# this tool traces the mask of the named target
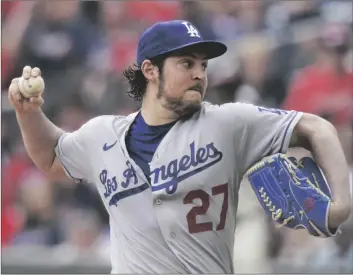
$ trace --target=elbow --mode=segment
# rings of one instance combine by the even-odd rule
[[[55,173],[54,174],[50,166],[38,165],[36,165],[36,166],[47,179],[51,181],[55,181],[58,180],[58,179]]]
[[[51,169],[51,165],[48,165],[48,162],[43,161],[41,158],[34,157],[29,154],[29,156],[33,163],[39,171],[40,170],[43,174],[48,175],[50,173]]]
[[[317,122],[318,126],[317,127],[317,135],[323,134],[323,136],[328,136],[332,137],[333,136],[337,137],[338,135],[338,133],[334,125],[330,122],[322,118],[318,117]]]
[[[304,113],[302,118],[298,123],[296,127],[296,134],[300,137],[305,138],[312,141],[315,140],[315,141],[330,138],[330,140],[333,136],[337,136],[337,131],[334,125],[328,121],[316,115],[305,113]]]
[[[337,136],[337,131],[335,127],[328,121],[316,115],[310,114],[305,112],[302,117],[299,121],[295,127],[291,142],[289,147],[302,147],[310,151],[313,151],[313,144],[325,143],[329,142]]]
[[[307,128],[308,128],[307,132],[311,135],[308,136],[319,138],[324,138],[333,136],[337,136],[337,131],[334,125],[330,122],[318,116],[310,114],[306,114],[306,116],[309,116]]]
[[[46,158],[32,159],[32,160],[36,166],[49,180],[54,181],[58,181],[62,180],[67,179],[64,169],[60,162],[57,159],[55,155],[54,158],[52,156],[49,160],[46,156]]]

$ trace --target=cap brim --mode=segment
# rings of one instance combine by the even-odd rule
[[[166,54],[181,50],[182,51],[192,52],[204,54],[206,55],[206,59],[210,59],[218,57],[224,54],[227,50],[227,46],[221,42],[215,41],[205,40],[207,41],[202,41],[186,44],[172,49],[162,54]]]

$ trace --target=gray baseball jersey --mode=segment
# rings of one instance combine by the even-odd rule
[[[100,116],[89,121],[75,132],[64,134],[59,140],[56,152],[68,175],[77,180],[82,180],[94,183],[110,216],[111,255],[112,273],[234,273],[232,262],[239,185],[246,170],[264,156],[286,151],[294,127],[301,117],[301,113],[258,107],[250,104],[234,103],[215,105],[204,103],[201,110],[186,121],[178,121],[165,136],[158,147],[150,164],[150,184],[142,171],[128,155],[125,140],[127,132],[137,113],[126,116]]]

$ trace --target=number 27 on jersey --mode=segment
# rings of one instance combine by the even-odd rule
[[[223,184],[212,187],[211,195],[203,190],[199,189],[191,191],[185,196],[183,200],[184,204],[194,204],[194,200],[198,199],[202,202],[200,206],[194,206],[188,213],[186,217],[188,225],[189,233],[191,234],[209,231],[216,230],[216,231],[223,230],[225,226],[228,208],[228,183]],[[210,196],[223,196],[223,200],[222,205],[220,212],[220,218],[218,224],[214,224],[212,221],[204,222],[197,222],[196,220],[197,216],[206,214],[210,206]]]

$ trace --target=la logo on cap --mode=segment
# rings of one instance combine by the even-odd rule
[[[200,37],[198,30],[193,27],[195,26],[192,26],[189,22],[185,21],[181,23],[187,28],[188,32],[188,33],[190,36],[191,37],[197,37],[201,38]]]

